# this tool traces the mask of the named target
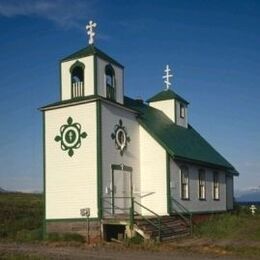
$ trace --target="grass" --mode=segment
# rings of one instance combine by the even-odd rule
[[[219,215],[212,215],[208,221],[199,224],[195,226],[192,240],[197,244],[193,245],[189,243],[189,239],[184,239],[167,244],[156,243],[152,241],[144,242],[142,238],[138,237],[126,240],[121,246],[129,248],[147,250],[152,251],[183,250],[184,252],[198,250],[198,252],[225,252],[247,257],[260,255],[260,208],[257,209],[257,214],[253,217],[249,212],[248,207],[244,206],[242,207],[236,206],[235,213],[226,213]],[[30,242],[43,241],[42,233],[43,216],[44,212],[43,199],[43,195],[16,193],[0,193],[0,241]],[[48,235],[47,243],[78,246],[85,242],[85,238],[77,234],[61,234],[53,233]],[[32,254],[14,253],[10,252],[6,253],[0,252],[0,259],[45,259]],[[203,240],[206,241],[204,246],[195,241]],[[222,242],[227,241],[227,243]]]
[[[0,193],[0,239],[23,240],[27,241],[38,240],[42,239],[42,232],[43,210],[43,200],[42,195],[38,194],[9,193]]]
[[[244,208],[238,212],[234,213],[227,213],[219,215],[213,215],[208,221],[195,226],[194,230],[194,234],[199,237],[202,237],[214,239],[240,240],[247,240],[260,241],[260,219],[259,208],[257,213],[254,217],[248,212]]]
[[[28,242],[43,241],[43,218],[44,214],[43,195],[39,194],[11,193],[0,193],[0,240],[8,240],[22,242]],[[50,242],[68,242],[73,241],[82,243],[86,241],[81,235],[77,234],[59,234],[53,233],[49,234],[46,240]]]

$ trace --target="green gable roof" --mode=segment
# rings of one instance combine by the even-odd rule
[[[132,109],[136,110],[140,112],[140,116],[138,118],[139,123],[152,135],[154,139],[163,146],[170,155],[176,159],[190,161],[201,164],[206,164],[210,166],[215,166],[226,169],[233,174],[238,175],[238,173],[232,165],[209,144],[204,138],[189,125],[188,128],[181,127],[172,122],[164,113],[159,110],[142,103],[129,98],[125,96],[125,105]]]
[[[187,105],[190,103],[188,102],[180,96],[173,91],[169,89],[168,90],[164,90],[160,92],[146,101],[149,102],[147,103],[152,102],[160,101],[164,100],[175,99]]]
[[[61,62],[63,62],[68,61],[85,57],[93,55],[97,55],[97,56],[114,64],[122,68],[124,68],[123,65],[122,65],[112,58],[106,54],[102,51],[97,48],[93,45],[89,45],[89,46],[78,51],[72,54],[61,60]]]

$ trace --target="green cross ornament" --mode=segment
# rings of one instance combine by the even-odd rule
[[[73,120],[70,116],[67,120],[67,124],[62,125],[60,128],[60,135],[58,135],[53,139],[57,142],[60,142],[62,151],[68,151],[68,154],[71,158],[74,154],[74,149],[78,149],[81,145],[81,139],[83,139],[87,137],[87,133],[85,132],[81,132],[81,125],[78,123],[73,123]]]

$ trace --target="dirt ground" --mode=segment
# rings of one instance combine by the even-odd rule
[[[178,259],[182,260],[191,259],[195,260],[200,259],[249,259],[249,257],[243,257],[232,254],[223,249],[223,245],[226,246],[229,241],[220,241],[220,246],[211,243],[211,241],[204,241],[194,240],[187,240],[184,242],[166,243],[155,248],[151,247],[146,248],[135,246],[128,247],[120,244],[111,243],[100,245],[79,245],[57,244],[53,243],[49,244],[45,243],[24,243],[2,242],[0,244],[0,259],[80,259],[105,259],[110,260],[125,259],[144,260],[149,259],[153,260],[166,259]],[[260,259],[260,255],[251,256],[250,259]],[[259,245],[254,245],[258,247]]]

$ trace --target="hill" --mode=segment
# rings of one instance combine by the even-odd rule
[[[0,193],[3,193],[7,192],[7,191],[0,187]]]
[[[260,187],[255,187],[257,188],[246,189],[248,190],[237,191],[236,198],[237,201],[240,202],[255,202],[260,201]]]

